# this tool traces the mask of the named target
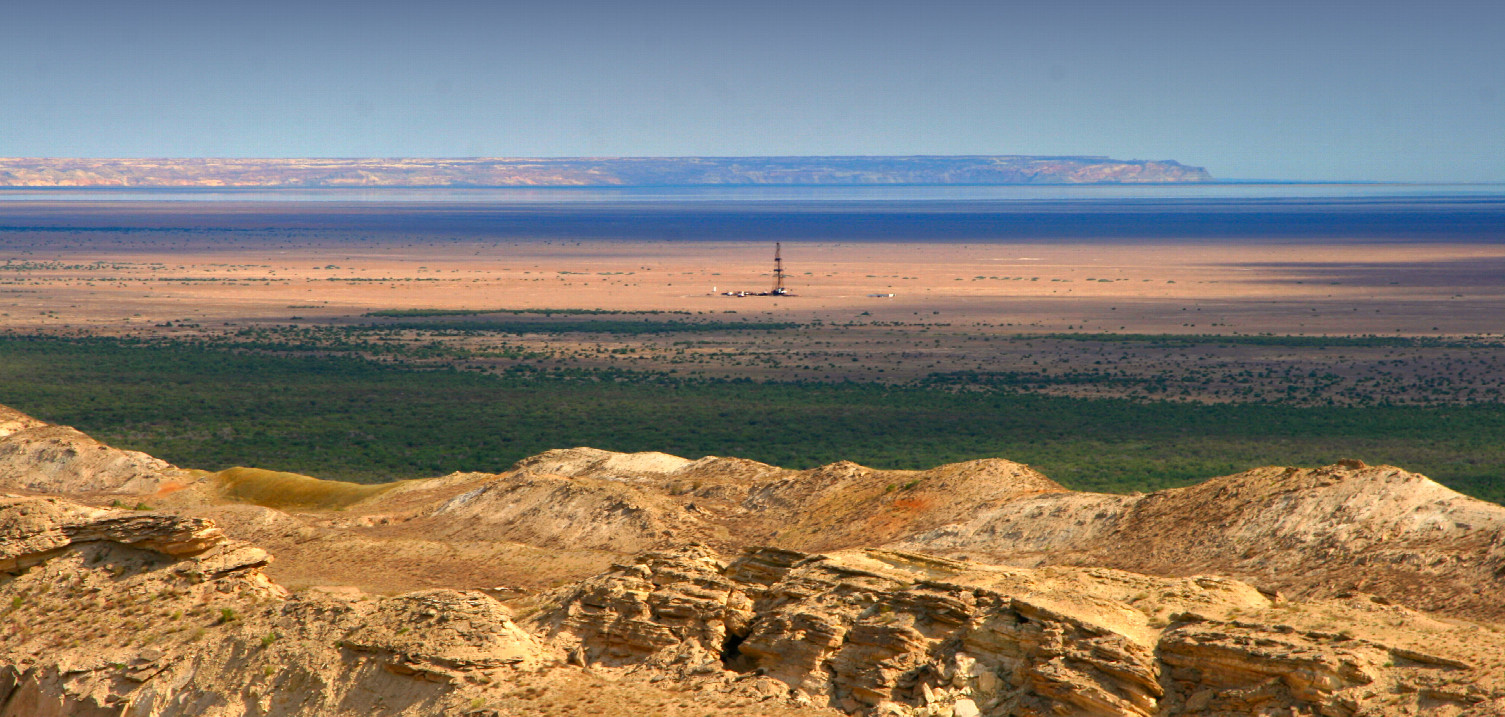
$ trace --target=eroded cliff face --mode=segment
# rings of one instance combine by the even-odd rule
[[[266,578],[267,552],[226,538],[209,520],[93,509],[49,497],[0,498],[0,600],[6,605],[0,653],[0,715],[502,714],[547,688],[593,681],[630,692],[670,687],[716,714],[752,709],[882,715],[1496,714],[1505,712],[1505,638],[1496,627],[1437,620],[1368,595],[1315,603],[1293,602],[1236,580],[1206,576],[1171,580],[1096,568],[1011,568],[884,550],[811,554],[758,547],[729,560],[703,545],[641,554],[591,579],[505,604],[493,593],[433,589],[384,598],[349,590],[287,591]]]
[[[464,474],[379,486],[359,486],[247,468],[215,474],[180,469],[8,410],[0,413],[0,484],[28,494],[0,495],[0,715],[495,715],[549,712],[618,715],[1276,715],[1505,714],[1505,508],[1466,498],[1414,473],[1351,462],[1315,469],[1264,468],[1182,489],[1127,496],[1073,493],[1017,462],[988,459],[918,471],[883,471],[843,462],[799,472],[739,459],[573,449],[543,453],[502,474]]]
[[[952,555],[960,554],[1024,565],[1051,563],[1099,565],[1164,575],[1211,573],[1237,576],[1300,595],[1328,597],[1354,591],[1375,593],[1410,606],[1496,620],[1505,619],[1505,507],[1463,496],[1421,475],[1388,466],[1370,466],[1351,461],[1315,469],[1269,467],[1214,479],[1189,487],[1135,496],[1065,493],[1031,496],[982,510],[964,520],[895,541],[901,548]]]
[[[774,696],[854,714],[920,715],[1452,714],[1466,709],[1489,715],[1505,709],[1505,690],[1494,651],[1505,644],[1493,631],[1438,622],[1365,596],[1338,603],[1296,604],[1237,581],[1210,577],[1170,580],[1099,569],[1012,569],[888,551],[812,555],[758,548],[726,564],[701,546],[647,555],[545,598],[543,610],[525,621],[547,644],[569,652],[574,664],[638,673],[664,673],[702,689]],[[1347,629],[1337,634],[1314,627],[1340,615]]]
[[[50,498],[0,498],[0,591],[5,601],[4,640],[0,642],[0,715],[308,714],[440,710],[457,698],[451,684],[463,677],[536,662],[541,654],[533,638],[513,624],[505,607],[479,593],[432,591],[375,600],[314,592],[293,596],[260,573],[270,558],[264,550],[228,539],[209,521],[165,515],[94,510]]]
[[[736,458],[685,459],[660,453],[624,454],[585,448],[548,451],[501,474],[467,473],[381,485],[358,485],[252,469],[212,473],[179,469],[147,455],[106,446],[75,430],[0,408],[0,488],[75,497],[100,505],[148,506],[177,514],[214,519],[230,536],[264,545],[282,558],[270,574],[295,585],[345,584],[388,592],[428,587],[480,588],[506,585],[533,590],[590,575],[632,554],[702,542],[727,555],[756,544],[817,553],[879,546],[1026,567],[1053,565],[1101,566],[1168,576],[1219,573],[1303,597],[1329,598],[1349,592],[1368,592],[1414,608],[1494,622],[1505,618],[1505,507],[1465,497],[1424,477],[1398,468],[1349,462],[1313,469],[1270,467],[1140,496],[1071,492],[1025,465],[1001,459],[976,460],[919,471],[875,470],[848,461],[797,471]]]
[[[151,493],[172,479],[176,469],[166,462],[143,453],[118,449],[105,445],[70,427],[49,424],[0,405],[0,489],[18,489],[54,493]]]

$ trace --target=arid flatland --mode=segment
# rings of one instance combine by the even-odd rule
[[[397,340],[464,346],[474,366],[517,364],[483,354],[527,355],[531,363],[562,367],[619,367],[701,377],[904,382],[955,373],[1121,376],[1125,381],[1051,383],[1045,390],[1073,395],[1144,395],[1153,385],[1161,396],[1225,401],[1299,392],[1303,399],[1419,401],[1499,400],[1505,372],[1495,361],[1505,301],[1505,247],[1489,235],[1490,218],[1457,239],[1344,236],[1342,227],[1303,242],[1282,236],[1132,238],[1020,239],[1008,228],[1002,238],[909,240],[888,236],[889,215],[860,213],[837,230],[803,227],[807,233],[842,233],[838,239],[795,236],[785,251],[794,297],[726,297],[723,292],[769,288],[772,242],[721,238],[716,207],[665,218],[641,209],[584,222],[575,241],[551,218],[428,207],[153,204],[105,223],[109,206],[14,203],[0,242],[0,316],[9,330],[118,336],[227,336],[250,329],[348,330],[352,327],[412,328]],[[664,312],[670,319],[791,325],[759,332],[697,330],[692,334],[561,330],[556,321],[535,333],[521,314],[500,332],[484,329],[500,315],[371,317],[370,313],[493,309]],[[1106,335],[1377,337],[1451,344],[1418,348],[1372,342],[1332,347],[1246,343],[1073,340]],[[646,224],[608,237],[614,221]],[[881,240],[862,239],[862,224],[873,223]],[[423,332],[434,323],[477,331]],[[667,235],[645,239],[657,221]],[[706,224],[703,236],[683,233]]]

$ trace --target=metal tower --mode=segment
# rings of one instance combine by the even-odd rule
[[[776,295],[782,295],[787,292],[784,285],[785,275],[782,265],[781,252],[781,243],[776,242],[776,247],[774,269],[774,287],[770,293]]]

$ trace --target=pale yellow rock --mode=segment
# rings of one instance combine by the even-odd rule
[[[1414,473],[1347,462],[1319,469],[1261,469],[1147,496],[1106,496],[1068,492],[1025,466],[996,459],[917,471],[883,471],[845,461],[800,472],[732,458],[685,459],[578,449],[547,454],[500,475],[469,473],[372,489],[305,479],[302,484],[350,496],[324,502],[221,490],[209,479],[169,488],[157,466],[28,417],[0,412],[0,466],[12,466],[11,490],[60,493],[0,497],[0,717],[71,715],[468,715],[576,713],[626,717],[645,715],[1104,715],[1505,715],[1505,587],[1505,508],[1462,497]],[[148,510],[101,509],[130,487],[157,487]],[[290,555],[304,581],[287,589],[267,577]],[[408,570],[407,588],[383,588],[390,570]],[[515,561],[504,571],[481,570],[492,559]],[[578,567],[536,578],[573,558]]]

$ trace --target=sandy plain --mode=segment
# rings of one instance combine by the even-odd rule
[[[436,338],[469,347],[506,346],[559,366],[618,366],[700,376],[905,381],[952,372],[1074,373],[1111,371],[1136,376],[1194,376],[1197,397],[1223,401],[1274,395],[1321,368],[1314,396],[1360,401],[1376,396],[1419,399],[1414,386],[1428,378],[1447,377],[1450,397],[1499,398],[1505,379],[1499,341],[1505,329],[1505,245],[1465,233],[1465,240],[1374,238],[1066,238],[966,241],[793,238],[782,245],[791,297],[730,297],[723,292],[770,288],[774,242],[679,234],[665,239],[582,237],[497,235],[469,224],[422,227],[406,216],[384,225],[356,207],[256,222],[257,212],[166,213],[175,219],[112,220],[107,207],[86,211],[28,204],[8,207],[10,228],[0,234],[0,326],[10,331],[115,335],[228,335],[249,327],[410,326],[402,320],[365,317],[368,312],[393,310],[582,309],[673,314],[628,314],[610,319],[796,323],[785,330],[628,334],[605,332],[469,333]],[[1426,337],[1445,345],[1411,347],[1353,345],[1341,349],[1274,346],[1082,341],[1058,334],[1247,335]],[[1131,387],[1047,386],[1066,393],[1133,394]],[[434,341],[433,333],[415,329],[405,340]],[[1253,370],[1253,387],[1229,378]]]
[[[0,283],[8,326],[106,327],[183,320],[244,322],[287,321],[290,307],[309,320],[391,309],[594,308],[627,311],[729,312],[792,321],[980,322],[1018,330],[1150,333],[1477,334],[1498,331],[1505,304],[1505,245],[1351,244],[1317,246],[1196,244],[1107,245],[1088,243],[1043,246],[1032,244],[811,243],[786,246],[789,297],[726,297],[718,292],[770,288],[773,242],[618,242],[450,243],[420,246],[349,247],[336,240],[291,248],[259,247],[190,251],[111,248],[51,249],[39,244],[7,254]]]

